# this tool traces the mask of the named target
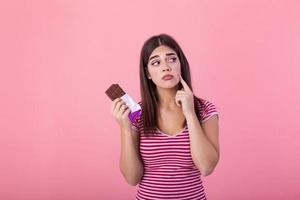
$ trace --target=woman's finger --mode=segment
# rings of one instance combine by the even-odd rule
[[[116,114],[115,112],[116,116],[118,114],[120,109],[123,104],[124,106],[124,103],[122,99],[120,102],[119,100],[116,104],[115,110]]]
[[[175,100],[175,102],[177,106],[181,107],[182,99],[183,98],[179,95],[176,95]]]
[[[122,104],[120,108],[119,113],[121,115],[123,115],[124,112],[127,108],[128,107],[124,104]]]
[[[111,106],[111,114],[113,114],[117,103],[118,102],[122,99],[119,98],[117,98],[113,100]]]

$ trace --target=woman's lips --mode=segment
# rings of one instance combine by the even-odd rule
[[[165,80],[169,80],[173,79],[174,76],[172,75],[165,75],[165,77],[164,75],[162,79]]]

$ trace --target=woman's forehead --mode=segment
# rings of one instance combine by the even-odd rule
[[[171,48],[167,46],[163,45],[162,45],[158,47],[153,50],[150,56],[150,57],[156,55],[164,55],[168,53],[175,53],[176,55],[176,52]]]

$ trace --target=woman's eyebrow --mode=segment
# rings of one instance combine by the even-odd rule
[[[154,58],[159,57],[160,56],[156,55],[151,57],[150,56],[149,61]]]
[[[166,56],[175,55],[177,54],[174,53],[166,53]],[[154,58],[159,57],[158,55],[153,55],[155,56],[150,57],[149,61]]]
[[[177,55],[174,53],[168,53],[166,54],[167,56],[172,55]]]

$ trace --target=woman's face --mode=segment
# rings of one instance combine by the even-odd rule
[[[148,78],[152,79],[156,86],[162,88],[172,88],[178,85],[179,81],[179,76],[177,76],[181,74],[181,67],[179,59],[175,51],[167,46],[162,45],[154,49],[149,58],[147,68]],[[165,78],[166,75],[171,75],[166,77]]]

